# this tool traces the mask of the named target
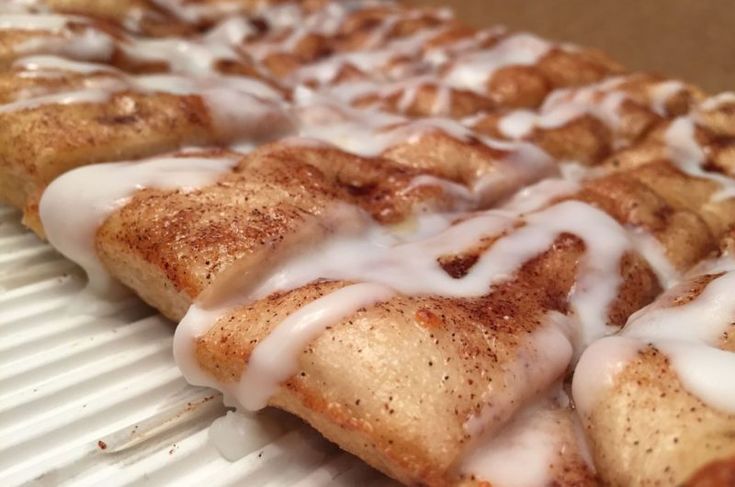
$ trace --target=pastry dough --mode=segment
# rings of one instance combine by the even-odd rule
[[[726,293],[734,271],[731,252],[735,211],[735,96],[708,96],[692,85],[646,73],[631,73],[600,52],[499,29],[475,30],[454,19],[447,9],[417,9],[387,2],[176,0],[112,2],[43,0],[9,3],[0,10],[0,199],[24,210],[24,223],[87,271],[91,292],[116,297],[122,284],[178,324],[175,337],[175,360],[190,383],[218,388],[242,408],[257,410],[269,404],[302,417],[331,441],[407,485],[715,485],[735,470],[732,430],[735,393],[731,385],[733,298]]]

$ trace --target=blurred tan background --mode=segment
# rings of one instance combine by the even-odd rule
[[[735,89],[735,0],[445,0],[410,0],[415,4],[453,6],[459,17],[477,26],[503,24],[514,30],[528,30],[549,38],[574,42],[603,49],[630,68],[657,72],[693,82],[712,92]]]

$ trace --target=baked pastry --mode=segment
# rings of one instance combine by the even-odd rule
[[[390,3],[183,1],[108,3],[44,0],[0,16],[0,128],[0,199],[23,210],[25,224],[86,270],[92,291],[114,297],[125,286],[176,322],[175,359],[190,383],[215,387],[243,409],[277,406],[306,420],[330,440],[401,482],[412,485],[671,485],[716,482],[735,471],[735,441],[726,432],[733,424],[733,393],[726,380],[706,380],[712,358],[732,362],[727,328],[735,317],[726,290],[733,270],[730,254],[735,211],[735,96],[708,97],[695,87],[648,73],[629,73],[602,53],[497,29],[477,31],[453,19],[448,10],[416,9]],[[683,316],[691,330],[669,343]]]

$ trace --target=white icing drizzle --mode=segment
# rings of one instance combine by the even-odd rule
[[[237,0],[206,2],[193,2],[186,0],[152,0],[155,4],[171,13],[180,19],[190,22],[197,23],[218,19],[230,14],[240,13],[243,9],[243,3]]]
[[[548,97],[538,112],[527,110],[517,110],[511,112],[500,119],[498,128],[504,136],[516,139],[528,136],[535,128],[550,129],[561,127],[584,115],[591,115],[599,119],[614,131],[619,129],[621,122],[619,112],[621,105],[628,97],[627,93],[614,89],[622,82],[624,78],[613,78],[608,80],[582,88],[557,90]]]
[[[652,340],[654,345],[668,356],[681,381],[688,390],[707,403],[730,414],[735,413],[735,391],[731,379],[735,370],[735,354],[716,348],[725,331],[735,323],[735,300],[732,293],[735,288],[735,261],[730,271],[710,282],[696,299],[684,305],[642,310],[632,316],[624,331],[625,336],[638,338],[642,340]]]
[[[274,441],[287,432],[291,418],[277,411],[266,411],[256,415],[242,410],[229,411],[223,416],[216,419],[209,428],[208,435],[208,440],[220,453],[228,461],[234,462]],[[227,405],[227,397],[224,401]]]
[[[236,164],[237,157],[203,158],[183,155],[150,159],[146,161],[98,164],[82,167],[65,173],[50,183],[40,199],[39,213],[48,241],[61,253],[84,269],[89,279],[89,288],[100,295],[119,294],[119,288],[109,275],[97,256],[95,248],[95,236],[98,228],[112,212],[126,204],[135,192],[143,188],[175,189],[183,191],[191,191],[212,183]],[[71,213],[75,218],[68,218]]]
[[[70,21],[87,23],[86,19],[82,17],[71,16],[52,14],[0,14],[0,29],[5,30],[58,31],[66,28]]]
[[[106,60],[110,58],[114,50],[115,42],[108,34],[92,25],[83,17],[55,14],[45,14],[21,15],[6,14],[0,16],[0,29],[20,30],[33,31],[36,35],[20,43],[11,45],[12,50],[21,54],[58,54],[81,60]],[[78,24],[84,28],[74,30],[69,28],[70,23]]]
[[[661,244],[653,235],[641,228],[630,228],[629,235],[634,243],[636,249],[641,256],[643,256],[655,273],[662,287],[666,289],[677,283],[681,276],[666,254],[666,250]]]
[[[566,450],[576,438],[563,426],[567,420],[566,416],[571,416],[566,395],[560,390],[552,395],[536,400],[516,413],[513,417],[501,430],[485,436],[463,456],[459,471],[479,482],[484,481],[495,487],[545,487],[553,481],[551,467],[559,461],[563,455],[571,455]]]
[[[47,13],[48,9],[44,6],[40,0],[5,0],[0,6],[0,13],[5,14],[21,14],[37,12],[40,13]]]
[[[117,70],[107,65],[97,63],[83,62],[52,55],[34,55],[21,58],[15,61],[12,65],[14,69],[24,70],[23,74],[27,75],[30,72],[40,77],[58,75],[56,72],[69,72],[81,74],[90,74],[100,72],[117,72]]]
[[[710,97],[705,100],[699,105],[698,110],[703,111],[708,111],[715,110],[719,108],[725,104],[735,104],[735,92],[724,92],[717,95]]]
[[[485,404],[481,410],[467,419],[462,427],[471,437],[479,437],[484,434],[488,435],[493,433],[493,429],[488,426],[498,424],[498,420],[509,418],[518,408],[523,399],[530,399],[545,390],[563,376],[574,355],[573,337],[575,333],[576,322],[563,314],[551,310],[544,318],[540,326],[527,336],[523,344],[518,347],[515,360],[506,365],[507,386],[502,395],[498,394],[494,387],[490,386],[483,400]],[[483,458],[483,452],[476,452]]]
[[[580,357],[574,370],[572,389],[573,396],[577,410],[582,414],[589,414],[603,394],[614,385],[616,376],[635,358],[640,346],[636,340],[619,335],[603,338],[594,342],[587,347]]]
[[[161,39],[137,39],[133,42],[121,44],[122,49],[131,57],[140,60],[160,62],[168,65],[171,71],[199,76],[215,73],[216,62],[222,60],[237,60],[238,56],[232,49],[222,43],[194,41],[177,38],[163,38]]]
[[[607,324],[607,313],[609,306],[617,294],[618,287],[622,280],[620,273],[620,259],[631,246],[625,230],[607,214],[588,205],[575,201],[565,201],[542,211],[528,215],[525,226],[496,242],[490,250],[480,258],[479,267],[489,254],[495,258],[496,265],[492,275],[510,275],[528,259],[546,250],[561,233],[571,233],[582,239],[586,247],[586,252],[580,263],[581,268],[574,288],[570,295],[570,304],[582,323],[580,342],[587,344],[593,340],[610,333],[611,329]]]
[[[381,302],[387,301],[396,294],[393,290],[385,286],[369,283],[360,283],[345,287],[309,303],[292,314],[282,322],[269,334],[259,342],[251,355],[245,370],[236,389],[233,394],[247,410],[257,410],[266,406],[269,399],[278,389],[281,383],[289,379],[298,369],[298,358],[303,350],[328,327],[355,313],[360,309],[370,307]]]
[[[503,26],[495,26],[475,32],[472,36],[463,38],[444,44],[438,46],[434,46],[426,50],[423,57],[426,62],[435,67],[443,66],[463,53],[474,52],[480,50],[484,43],[507,34],[507,29]]]
[[[674,288],[655,302],[633,314],[619,336],[604,339],[592,345],[582,356],[575,372],[574,385],[574,398],[580,410],[587,413],[591,410],[604,392],[614,384],[614,378],[646,344],[651,344],[666,355],[682,383],[687,390],[711,406],[731,414],[735,413],[735,390],[730,379],[735,372],[735,354],[717,347],[724,334],[735,322],[735,302],[732,298],[732,291],[735,287],[735,260],[727,256],[713,264],[713,270],[726,273],[709,282],[700,294],[690,302],[679,306],[663,305],[683,288]]]
[[[697,177],[711,180],[719,184],[722,188],[711,197],[715,203],[735,196],[735,180],[723,175],[705,170],[701,167],[707,160],[706,154],[696,139],[696,126],[693,119],[689,117],[680,117],[671,122],[664,136],[667,150],[670,158],[681,170],[690,175]]]
[[[574,181],[568,179],[554,178],[548,178],[530,186],[526,186],[518,192],[502,206],[503,209],[522,214],[535,211],[545,206],[554,199],[570,195],[574,193],[580,189],[580,184]]]
[[[342,23],[347,13],[347,8],[339,2],[331,2],[325,7],[305,16],[302,12],[291,11],[286,14],[299,17],[296,21],[288,24],[282,24],[282,29],[276,31],[274,36],[270,36],[260,40],[248,46],[247,53],[257,60],[262,60],[272,54],[283,51],[289,51],[294,49],[302,39],[311,34],[326,36],[334,36]],[[275,14],[275,18],[277,23],[279,14]],[[284,39],[283,33],[288,34]]]
[[[667,104],[672,97],[678,94],[687,87],[681,81],[675,80],[667,80],[656,84],[650,89],[651,102],[651,106],[657,114],[664,116],[668,115]]]
[[[243,139],[274,137],[292,130],[292,120],[284,109],[281,94],[269,86],[253,78],[220,76],[189,78],[170,74],[130,76],[110,68],[105,76],[86,78],[81,87],[70,91],[48,94],[31,93],[31,97],[20,96],[18,100],[0,106],[0,113],[4,113],[35,108],[50,104],[103,103],[116,93],[127,91],[168,93],[178,95],[193,95],[200,96],[210,111],[216,134],[222,141],[235,141]],[[60,70],[85,73],[94,70],[96,65],[65,60],[52,56],[34,56],[18,60],[18,66],[29,66],[33,74],[56,73]]]
[[[454,208],[462,210],[470,210],[478,206],[478,201],[477,194],[463,185],[441,178],[426,174],[422,174],[415,177],[406,188],[402,192],[408,192],[418,187],[429,186],[438,187],[442,189],[444,193],[451,196],[455,202]]]
[[[300,86],[293,92],[297,104],[296,116],[300,123],[299,136],[319,140],[336,146],[343,150],[365,157],[376,157],[398,144],[419,144],[423,136],[432,132],[441,132],[460,141],[480,141],[489,147],[509,152],[504,159],[496,161],[495,167],[489,168],[486,173],[479,173],[474,181],[470,183],[475,201],[485,204],[507,194],[508,189],[520,187],[556,173],[557,169],[551,158],[539,148],[531,144],[515,142],[504,142],[477,135],[460,123],[446,118],[426,118],[410,121],[403,117],[368,109],[360,110],[326,101],[323,95]]]
[[[32,109],[51,104],[60,105],[66,105],[84,103],[102,103],[108,101],[111,95],[127,88],[127,84],[120,80],[107,78],[97,79],[92,78],[84,81],[86,86],[80,89],[71,91],[44,95],[28,98],[21,97],[17,100],[6,104],[0,104],[0,113],[7,113]]]
[[[138,60],[158,62],[168,65],[170,72],[186,74],[193,76],[210,76],[217,75],[217,61],[237,61],[242,60],[236,49],[244,40],[254,35],[255,31],[251,23],[244,17],[233,17],[222,21],[202,36],[191,38],[172,37],[151,39],[141,38],[129,38],[124,42],[120,43],[120,48],[130,57]]]
[[[441,256],[459,253],[471,247],[484,236],[500,235],[518,222],[516,214],[489,211],[455,224],[436,236],[414,242],[404,243],[388,230],[367,222],[362,233],[328,239],[323,245],[279,265],[252,290],[244,295],[237,288],[248,287],[249,282],[223,290],[226,294],[213,301],[225,304],[215,310],[205,310],[194,304],[177,329],[175,344],[177,362],[188,381],[200,385],[212,385],[211,379],[199,370],[193,352],[195,339],[205,333],[226,310],[276,292],[294,289],[320,278],[373,284],[406,295],[435,295],[451,297],[469,297],[486,295],[493,285],[511,278],[524,263],[547,250],[561,233],[569,232],[579,236],[586,245],[586,252],[580,263],[577,282],[570,296],[571,305],[582,325],[574,340],[585,343],[611,332],[606,319],[607,309],[616,295],[621,278],[619,272],[621,257],[631,246],[623,228],[605,213],[579,201],[566,201],[523,217],[524,225],[496,241],[478,260],[464,277],[453,278],[442,269],[437,260]],[[555,377],[538,386],[544,388],[562,372],[550,362],[558,363],[563,372],[570,361],[561,343],[569,340],[556,325],[544,327],[538,332],[539,344],[529,338],[527,345],[530,355],[543,354],[545,370]],[[294,319],[289,318],[272,332],[282,347],[289,343],[307,344],[315,336],[306,332],[308,326],[297,327],[303,317],[297,312]],[[246,406],[262,405],[284,379],[280,374],[261,375],[264,380],[246,394],[241,386],[242,394],[258,398],[257,402],[248,402]],[[467,423],[468,430],[478,431],[486,423],[489,412],[485,411]],[[373,294],[368,292],[363,299],[357,292],[350,297],[351,309],[362,307],[365,299],[370,300]],[[290,363],[296,359],[279,354],[272,359]],[[524,379],[522,383],[545,377],[540,373]],[[304,347],[284,349],[293,354]],[[247,384],[254,384],[253,379],[247,378]],[[568,356],[573,353],[569,343]],[[552,360],[547,354],[560,358]]]
[[[538,37],[525,33],[519,33],[505,38],[489,49],[469,53],[459,57],[445,76],[445,80],[452,86],[456,88],[472,90],[484,94],[487,90],[487,83],[498,69],[514,65],[532,65],[536,63],[551,49],[552,45]]]
[[[335,54],[327,58],[300,68],[288,78],[292,84],[303,83],[310,80],[315,80],[321,85],[325,85],[333,81],[342,69],[349,65],[359,69],[363,72],[374,76],[376,72],[397,80],[405,79],[409,73],[405,73],[400,70],[394,73],[390,72],[384,72],[386,67],[392,62],[398,59],[405,58],[413,59],[413,63],[421,64],[416,56],[420,55],[422,47],[426,40],[436,33],[436,30],[420,31],[413,35],[393,40],[386,43],[378,49],[363,49]],[[380,75],[376,79],[381,80]]]

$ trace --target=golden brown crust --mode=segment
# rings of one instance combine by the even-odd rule
[[[340,203],[359,206],[375,219],[387,223],[401,222],[417,209],[449,208],[450,200],[437,186],[411,187],[411,182],[419,173],[384,160],[368,160],[329,148],[302,147],[286,143],[266,146],[244,158],[231,174],[226,175],[215,185],[192,192],[168,191],[149,189],[138,192],[131,202],[111,215],[97,232],[97,251],[111,273],[172,319],[180,319],[190,303],[217,278],[224,278],[231,266],[237,265],[231,272],[248,272],[257,278],[259,267],[271,265],[279,253],[294,246],[301,251],[334,231],[333,225],[344,221],[329,223],[334,206]]]
[[[94,162],[133,159],[173,150],[184,144],[202,143],[214,138],[212,124],[208,111],[199,96],[180,96],[160,93],[153,96],[130,92],[112,94],[107,103],[59,105],[44,105],[34,108],[0,114],[0,179],[13,178],[22,182],[15,194],[0,193],[3,201],[22,208],[55,177],[70,169]]]

